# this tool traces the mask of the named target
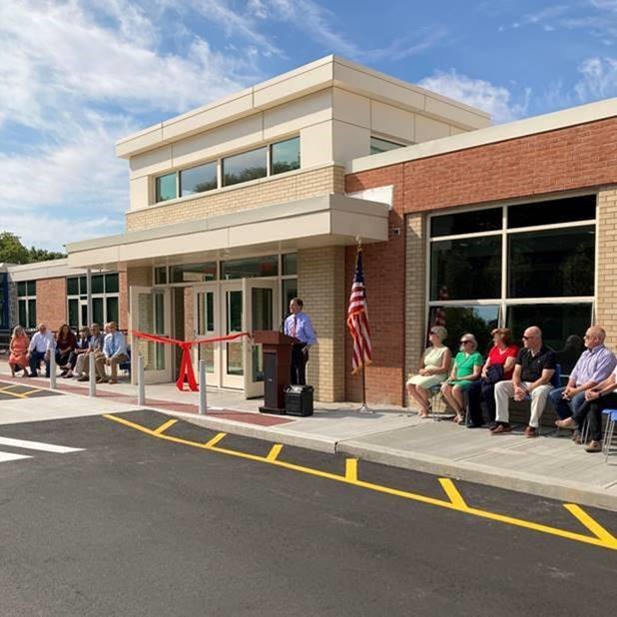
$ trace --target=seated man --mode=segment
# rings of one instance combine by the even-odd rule
[[[572,416],[585,401],[585,392],[606,379],[611,373],[617,364],[617,358],[604,344],[606,333],[604,329],[598,326],[588,328],[584,338],[587,349],[580,356],[571,372],[567,385],[550,391],[549,396],[560,419],[565,419]]]
[[[112,321],[105,326],[109,328],[109,332],[105,337],[103,349],[103,357],[97,361],[97,365],[104,367],[107,365],[111,367],[111,378],[107,381],[111,384],[117,383],[117,373],[118,365],[128,360],[125,337],[117,328],[117,324]]]
[[[531,415],[529,423],[525,430],[525,437],[536,437],[540,418],[544,410],[549,393],[552,388],[550,382],[555,370],[555,359],[554,352],[543,345],[541,330],[536,325],[526,329],[522,337],[524,346],[518,353],[513,374],[512,380],[498,382],[495,387],[496,417],[496,426],[491,430],[491,434],[496,435],[507,433],[512,430],[509,420],[509,400],[523,401],[529,394],[531,398]]]
[[[46,368],[45,377],[50,378],[50,353],[54,352],[55,343],[53,334],[47,330],[46,324],[40,323],[29,344],[27,358],[29,362],[31,376],[37,377],[41,360],[45,361]]]
[[[82,364],[79,370],[83,371],[83,375],[78,376],[78,381],[89,381],[90,362],[89,357],[93,353],[95,362],[96,381],[99,383],[106,379],[105,368],[105,357],[103,352],[105,335],[101,331],[100,327],[98,323],[93,323],[90,328],[90,334],[87,351],[84,355]]]
[[[602,410],[608,408],[617,408],[617,393],[614,392],[617,387],[617,366],[606,379],[585,392],[585,402],[577,408],[572,416],[556,422],[557,426],[561,428],[569,428],[579,432],[586,418],[589,417],[589,428],[590,440],[585,449],[589,453],[601,452],[602,448]],[[580,437],[574,440],[581,444]]]

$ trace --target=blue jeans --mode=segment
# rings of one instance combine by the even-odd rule
[[[40,366],[40,362],[45,359],[45,353],[34,350],[30,353],[30,369],[32,376],[37,376]],[[50,365],[49,360],[45,360],[46,372],[45,376],[48,378],[50,377]]]
[[[566,388],[562,387],[554,389],[549,393],[549,397],[560,419],[565,419],[572,416],[581,406],[585,401],[585,393],[584,391],[577,394],[569,401],[562,398],[562,394]]]

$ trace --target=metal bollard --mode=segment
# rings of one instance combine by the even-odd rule
[[[57,389],[56,376],[57,367],[56,366],[55,354],[55,350],[51,349],[49,352],[50,356],[49,360],[50,374],[50,389],[54,390]]]
[[[137,369],[138,391],[138,398],[137,403],[140,407],[145,405],[145,393],[144,370],[144,360],[141,354],[137,358]]]
[[[199,415],[205,415],[207,411],[206,386],[206,360],[199,360]]]
[[[89,397],[96,397],[96,377],[95,360],[94,353],[88,353],[89,371]]]

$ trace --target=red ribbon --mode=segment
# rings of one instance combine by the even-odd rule
[[[183,341],[133,330],[130,332],[133,336],[158,343],[179,345],[182,349],[182,354],[180,368],[180,373],[176,383],[178,390],[183,391],[185,381],[188,382],[190,391],[198,391],[198,385],[194,373],[191,358],[190,351],[193,345],[198,345],[233,340],[245,336],[250,336],[248,332],[243,332],[224,336],[201,339],[196,339],[192,341]]]

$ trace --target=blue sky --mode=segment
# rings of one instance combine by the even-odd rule
[[[114,156],[114,141],[130,133],[332,52],[487,110],[498,124],[617,95],[617,0],[577,0],[559,3],[506,0],[356,2],[337,0],[69,0],[1,0],[0,5],[0,171],[3,189],[0,195],[0,228],[16,232],[25,244],[58,250],[64,242],[121,232],[128,203],[128,164]]]

